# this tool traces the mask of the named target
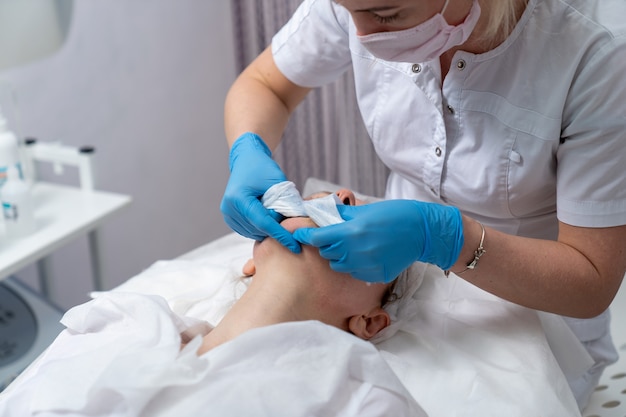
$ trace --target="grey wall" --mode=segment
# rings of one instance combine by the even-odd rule
[[[101,227],[100,232],[105,287],[110,288],[137,274],[157,260],[173,258],[229,232],[219,212],[219,203],[228,177],[227,148],[223,132],[223,101],[229,86],[235,78],[230,2],[222,0],[162,0],[119,2],[96,0],[75,3],[67,42],[57,54],[37,63],[0,72],[0,81],[9,82],[17,93],[20,112],[19,134],[46,140],[57,140],[72,146],[90,144],[96,147],[95,163],[96,189],[132,195],[132,205]],[[92,290],[86,237],[81,238],[57,251],[50,259],[54,283],[54,300],[66,309],[87,300],[87,293]],[[75,183],[76,175],[70,171],[57,180],[49,170],[42,173],[46,180]],[[36,287],[35,267],[29,267],[15,275]]]

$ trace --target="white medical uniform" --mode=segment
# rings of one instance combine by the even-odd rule
[[[626,3],[622,0],[531,0],[514,31],[504,43],[483,55],[457,51],[443,84],[438,60],[416,63],[394,63],[374,58],[358,41],[354,24],[347,10],[330,0],[305,0],[285,27],[272,40],[272,50],[277,66],[289,80],[301,86],[316,87],[332,81],[351,68],[354,72],[357,96],[361,113],[378,155],[391,170],[385,197],[416,199],[453,205],[487,225],[510,234],[545,239],[557,239],[558,220],[572,225],[587,227],[607,227],[626,224],[626,18]],[[579,399],[584,404],[604,367],[617,359],[609,334],[609,311],[596,318],[588,320],[567,320],[571,328],[588,347],[597,364],[596,369],[582,382],[570,381]]]

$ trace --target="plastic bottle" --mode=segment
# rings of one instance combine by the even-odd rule
[[[35,231],[34,207],[30,188],[27,183],[20,178],[19,172],[16,166],[10,166],[7,171],[7,179],[0,191],[0,199],[2,203],[6,234],[8,238],[18,238],[23,237]]]
[[[17,137],[8,128],[6,119],[3,116],[0,108],[0,191],[6,180],[7,172],[9,167],[14,166],[20,169],[18,143]]]

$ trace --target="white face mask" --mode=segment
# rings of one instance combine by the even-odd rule
[[[469,37],[477,22],[480,15],[480,7],[477,0],[473,0],[472,6],[468,15],[462,23],[457,26],[449,25],[444,18],[443,14],[450,0],[446,0],[442,11],[426,21],[412,28],[398,31],[374,33],[357,37],[361,44],[375,57],[388,61],[417,63],[429,61],[439,57],[445,52],[453,47],[464,43]]]

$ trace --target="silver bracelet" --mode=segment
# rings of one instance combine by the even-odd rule
[[[479,259],[486,253],[486,251],[483,246],[484,242],[485,234],[485,229],[483,224],[479,222],[479,224],[481,227],[481,237],[480,242],[478,248],[474,252],[474,257],[472,261],[466,265],[466,268],[462,271],[454,274],[459,275],[469,270],[473,270],[477,267]],[[447,270],[444,272],[446,277],[448,277],[451,271]]]

